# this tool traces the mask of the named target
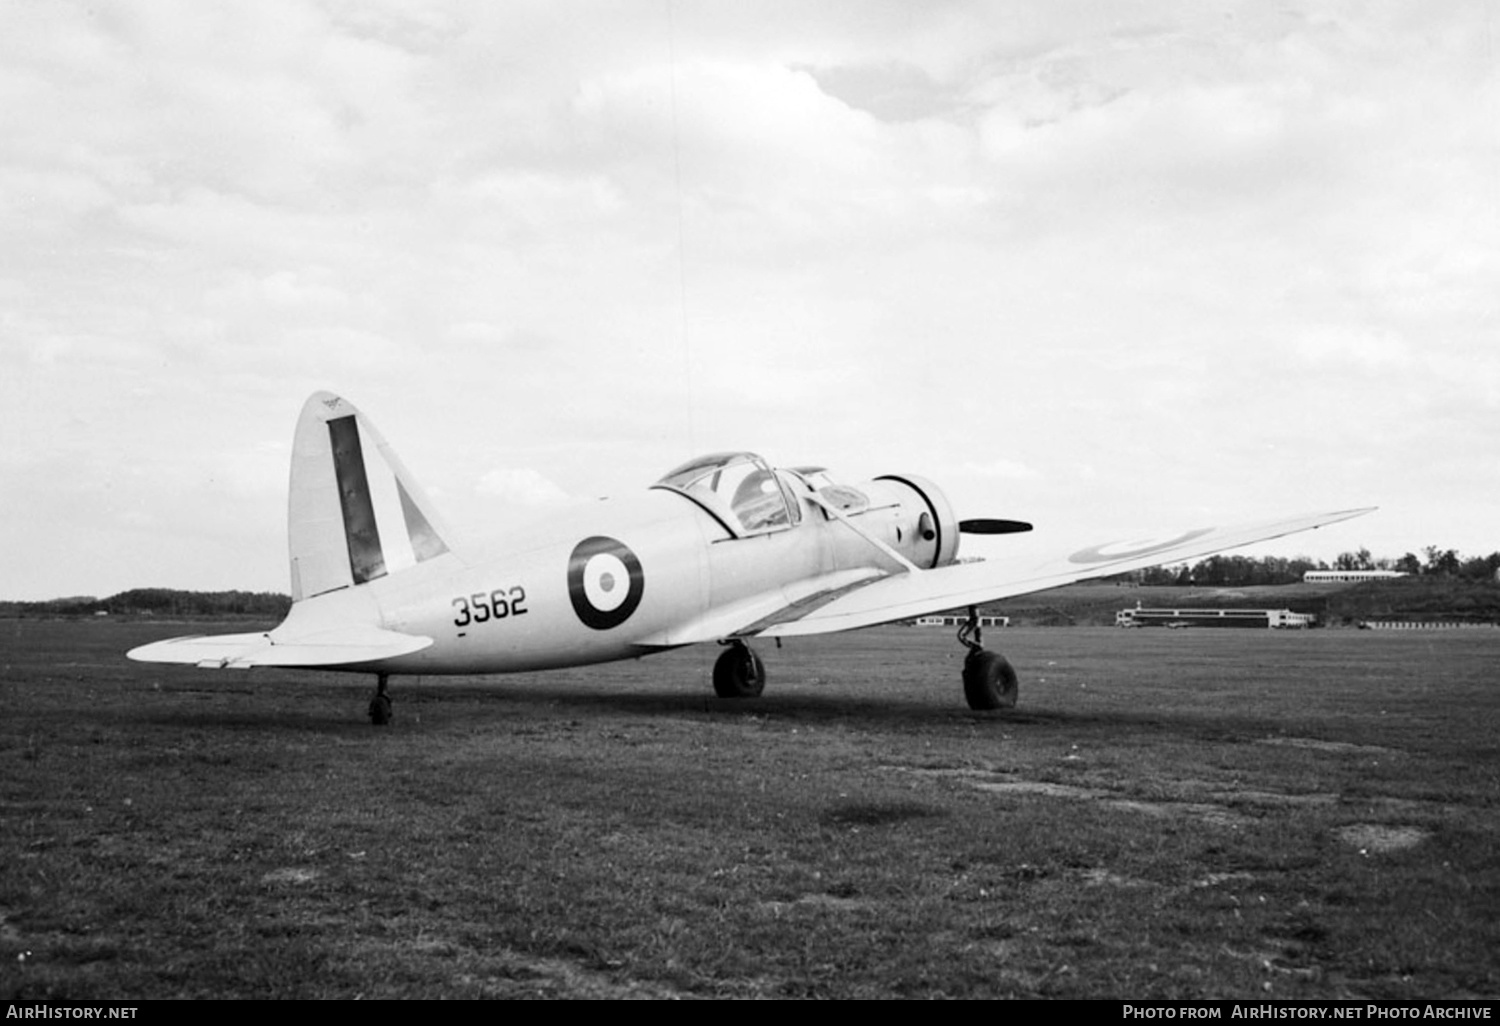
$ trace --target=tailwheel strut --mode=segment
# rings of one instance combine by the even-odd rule
[[[375,694],[369,702],[368,713],[372,725],[379,726],[388,725],[393,717],[392,703],[387,689],[389,674],[380,672],[377,677],[377,689]]]
[[[968,606],[968,619],[959,629],[957,638],[969,651],[965,658],[962,676],[966,700],[971,709],[981,711],[1010,708],[1016,705],[1019,689],[1017,676],[1012,666],[1000,653],[985,649],[982,645],[982,631],[976,606]]]

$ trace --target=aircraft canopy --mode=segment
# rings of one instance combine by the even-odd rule
[[[790,527],[800,521],[800,507],[785,476],[774,470],[758,455],[748,452],[730,452],[706,455],[686,462],[659,479],[653,486],[682,494],[710,512],[735,534],[756,534]]]

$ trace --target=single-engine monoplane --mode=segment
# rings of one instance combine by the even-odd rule
[[[292,606],[283,623],[269,631],[169,639],[132,649],[130,659],[216,668],[285,667],[351,671],[377,675],[370,716],[378,724],[390,719],[390,675],[507,673],[608,662],[706,642],[725,645],[711,673],[714,692],[727,699],[758,696],[767,678],[749,639],[829,633],[968,608],[958,639],[968,648],[961,679],[970,708],[1010,708],[1018,696],[1017,677],[1007,659],[981,645],[978,604],[1215,552],[1344,520],[1369,511],[1353,509],[1237,526],[1199,528],[1163,538],[1090,546],[1038,565],[958,560],[960,535],[1028,532],[1030,523],[999,519],[959,519],[942,492],[926,478],[899,473],[847,484],[820,467],[775,468],[751,452],[726,452],[691,459],[637,494],[596,502],[514,532],[496,552],[469,552],[443,525],[426,495],[365,415],[336,394],[316,393],[305,404],[294,435],[288,525]]]

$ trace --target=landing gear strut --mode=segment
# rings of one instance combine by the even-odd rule
[[[377,691],[370,701],[368,708],[368,714],[373,726],[381,726],[389,724],[393,716],[392,703],[387,690],[388,679],[389,675],[385,673],[379,673],[377,680]]]
[[[1012,708],[1016,705],[1019,690],[1016,672],[1002,654],[982,648],[982,634],[976,607],[968,606],[968,621],[960,627],[957,638],[969,651],[965,659],[962,676],[966,700],[970,708],[978,711]]]
[[[763,691],[766,677],[763,663],[759,656],[742,641],[737,639],[725,643],[727,647],[717,660],[713,672],[713,684],[716,694],[722,698],[757,698]]]

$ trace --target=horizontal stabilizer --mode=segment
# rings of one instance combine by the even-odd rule
[[[349,626],[293,637],[280,636],[275,632],[180,637],[133,648],[127,654],[130,659],[145,662],[189,664],[207,668],[247,668],[262,666],[315,668],[367,663],[417,652],[433,644],[433,639],[369,626]]]

